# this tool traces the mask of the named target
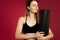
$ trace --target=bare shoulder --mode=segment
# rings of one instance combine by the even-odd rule
[[[16,30],[16,32],[17,36],[20,32],[21,33],[23,26],[23,22],[24,24],[25,17],[19,17]]]
[[[24,17],[19,17],[18,21],[23,22],[21,23],[25,23],[26,16],[22,16]]]

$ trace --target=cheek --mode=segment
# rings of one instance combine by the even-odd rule
[[[30,9],[31,11],[35,10],[35,7],[30,7]]]

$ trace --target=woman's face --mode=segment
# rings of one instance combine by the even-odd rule
[[[32,1],[30,4],[30,7],[28,7],[29,11],[35,13],[37,13],[38,9],[38,3],[36,1]]]

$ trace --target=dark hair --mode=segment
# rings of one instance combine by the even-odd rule
[[[32,1],[36,1],[38,4],[38,0],[27,0],[26,4],[26,16],[30,15],[29,14],[29,9],[27,7],[30,7],[30,5]],[[37,17],[37,13],[35,13],[36,20],[39,24],[39,18]]]

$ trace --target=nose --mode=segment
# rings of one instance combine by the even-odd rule
[[[37,11],[38,9],[38,5],[36,5],[34,6]]]
[[[36,8],[34,9],[38,9],[38,4],[37,4],[32,5]]]
[[[37,9],[35,10],[38,10],[38,6],[34,7]]]

